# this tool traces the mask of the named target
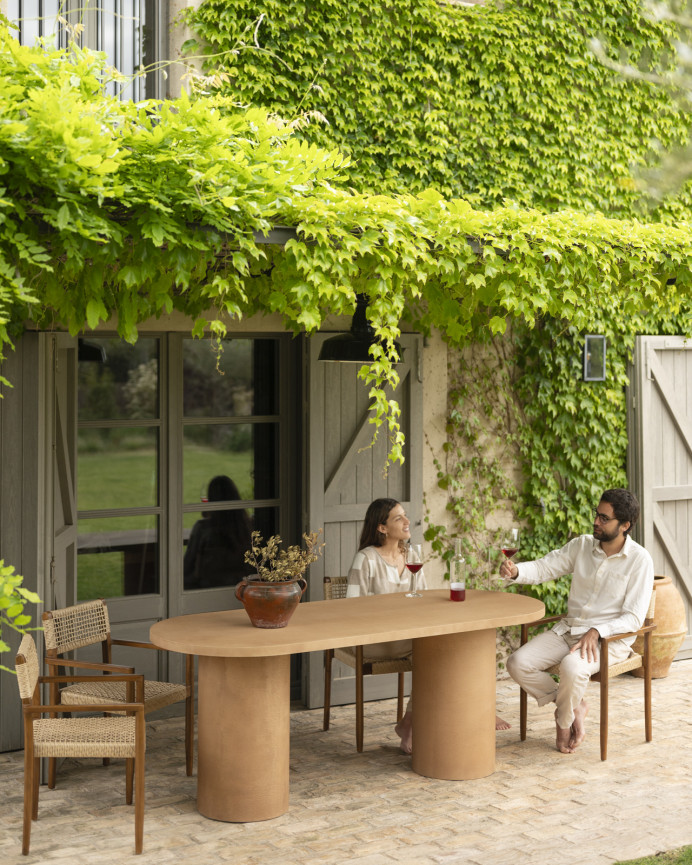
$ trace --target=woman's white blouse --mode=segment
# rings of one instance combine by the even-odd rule
[[[347,597],[357,597],[363,595],[369,595],[407,591],[410,587],[411,573],[405,568],[400,576],[397,567],[385,561],[374,546],[368,546],[357,552],[354,559],[348,575]],[[426,588],[423,568],[417,574],[417,586],[420,590]]]

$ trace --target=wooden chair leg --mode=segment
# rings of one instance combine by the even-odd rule
[[[325,668],[324,697],[323,731],[329,730],[330,724],[330,710],[331,688],[331,678],[332,666],[333,650],[329,649],[324,654]]]
[[[607,667],[601,671],[600,692],[601,703],[600,708],[600,752],[602,761],[607,760],[608,732],[608,701],[609,697],[608,686],[609,681],[608,676],[608,672]]]
[[[645,733],[647,742],[652,741],[652,717],[651,694],[651,670],[650,647],[650,641],[651,633],[647,632],[644,636],[644,654],[643,658],[644,670],[644,691],[645,713]]]
[[[186,700],[185,719],[185,741],[186,763],[186,772],[187,776],[191,776],[193,772],[194,748],[194,655],[186,655],[186,683],[188,688],[188,692]]]
[[[135,767],[133,758],[126,758],[126,804],[131,805],[133,801],[133,787],[134,771]]]
[[[56,766],[57,762],[56,758],[48,758],[47,761],[48,765],[47,780],[47,785],[50,790],[55,789],[56,779]]]
[[[520,740],[525,742],[527,733],[527,692],[520,688]]]
[[[25,748],[24,761],[24,797],[23,820],[22,849],[22,855],[29,855],[30,844],[31,822],[33,817],[34,807],[34,777],[37,770],[36,761],[33,757],[32,751],[30,747]]]
[[[143,838],[145,791],[145,719],[141,714],[137,719],[136,753],[135,762],[135,854],[142,854]]]
[[[34,761],[33,778],[32,801],[32,819],[37,821],[38,817],[39,786],[40,780],[40,758],[35,758]]]
[[[356,736],[357,752],[363,752],[364,725],[364,708],[363,679],[363,646],[356,646]]]
[[[404,689],[405,681],[404,683],[405,674],[401,671],[398,675],[398,683],[397,706],[397,724],[402,720],[404,713]]]

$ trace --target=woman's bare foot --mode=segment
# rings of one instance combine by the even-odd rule
[[[400,749],[404,754],[412,754],[412,713],[407,711],[401,721],[396,724],[395,729],[396,734],[401,738]]]
[[[496,715],[495,724],[495,731],[502,730],[507,730],[511,728],[511,725],[499,716]]]
[[[574,749],[571,744],[571,741],[573,734],[572,728],[561,728],[557,722],[557,709],[555,713],[556,727],[556,747],[559,752],[566,754],[573,753]]]
[[[586,732],[585,725],[586,718],[588,714],[588,706],[583,699],[575,710],[573,723],[571,728],[572,734],[569,743],[571,750],[574,751],[581,744],[585,737]]]

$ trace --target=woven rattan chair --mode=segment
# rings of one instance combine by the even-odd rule
[[[51,686],[61,682],[86,683],[104,676],[39,676],[37,651],[33,638],[25,634],[20,645],[15,667],[23,705],[24,727],[24,797],[22,854],[29,855],[31,821],[38,818],[39,772],[40,758],[75,757],[126,758],[126,803],[132,804],[134,775],[135,799],[135,853],[142,853],[144,806],[144,761],[146,737],[143,697],[144,681],[142,676],[131,674],[113,674],[112,679],[127,693],[127,701],[115,705],[99,703],[72,708],[72,713],[117,711],[127,714],[82,718],[58,718],[53,715],[63,707],[54,704],[40,705],[39,684],[48,682]],[[43,714],[54,716],[42,719]]]
[[[647,743],[652,740],[651,693],[651,668],[650,645],[651,633],[656,627],[653,621],[655,602],[655,591],[653,591],[643,627],[635,632],[604,637],[599,639],[601,665],[600,670],[591,676],[591,680],[600,683],[600,749],[602,762],[607,760],[609,692],[608,688],[609,680],[626,672],[640,668],[644,669],[644,696],[645,734]],[[643,651],[641,655],[633,651],[624,661],[608,665],[608,647],[610,643],[630,636],[643,636]],[[520,740],[525,741],[527,726],[527,693],[520,688]],[[521,646],[529,640],[529,629],[560,620],[564,616],[552,616],[521,626]],[[559,664],[550,667],[546,672],[559,677]]]
[[[106,602],[100,599],[63,609],[43,612],[43,621],[46,650],[46,664],[53,665],[60,659],[61,664],[67,663],[61,656],[66,652],[101,643],[103,663],[79,661],[78,667],[106,670],[108,665],[117,672],[134,672],[133,668],[112,666],[112,645],[159,650],[151,643],[112,639]],[[185,701],[185,732],[186,774],[192,775],[194,720],[194,656],[186,655],[186,681],[185,685],[146,680],[144,684],[144,698],[145,714],[178,702]],[[61,704],[64,711],[71,711],[71,707],[84,704],[115,703],[126,700],[125,685],[102,676],[98,681],[73,684],[60,689],[57,683],[51,685],[50,699],[53,704]],[[52,758],[49,762],[48,785],[51,790],[55,785],[56,761]]]
[[[329,649],[325,651],[325,673],[323,730],[328,731],[330,724],[330,713],[332,662],[335,659],[356,671],[356,736],[357,752],[363,752],[364,719],[363,675],[372,675],[396,673],[398,678],[397,721],[402,719],[404,711],[404,674],[412,670],[412,663],[409,657],[364,658],[363,646]],[[347,588],[347,577],[324,577],[324,600],[332,600],[345,598]]]

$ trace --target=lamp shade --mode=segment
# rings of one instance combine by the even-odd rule
[[[349,332],[340,333],[326,340],[322,345],[319,356],[320,361],[367,363],[372,360],[369,350],[372,345],[378,342],[373,328],[367,318],[367,296],[358,293],[356,307]],[[395,342],[394,347],[400,360],[402,351],[399,343]]]

